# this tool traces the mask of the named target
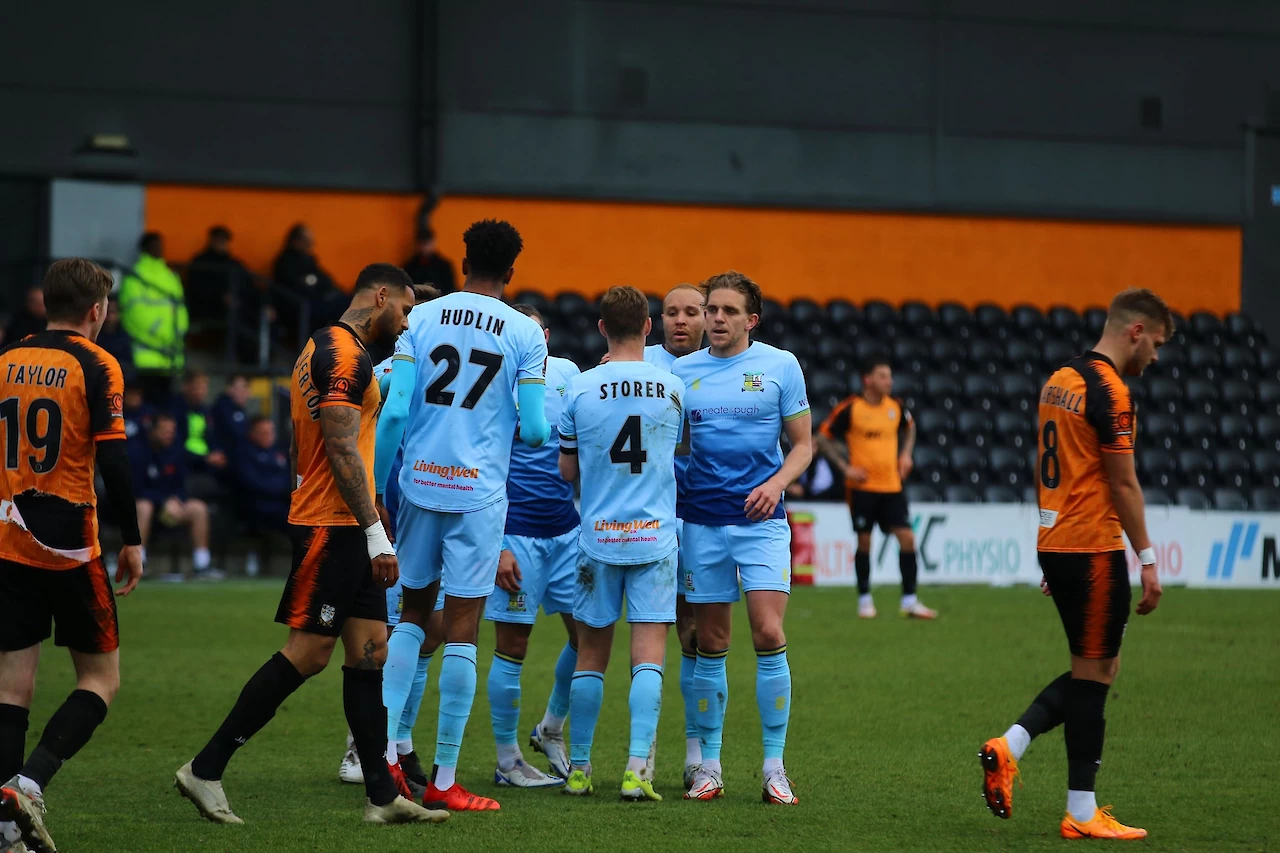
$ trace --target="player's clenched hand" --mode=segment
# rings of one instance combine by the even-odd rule
[[[522,574],[515,556],[511,551],[505,549],[501,551],[495,583],[501,589],[512,594],[519,593],[522,579]]]
[[[745,502],[744,508],[746,516],[753,521],[760,521],[770,518],[776,509],[781,498],[782,490],[770,480],[759,486],[752,491]]]
[[[904,480],[909,476],[913,469],[913,459],[908,455],[902,455],[899,459],[899,470],[900,478]]]
[[[389,511],[385,505],[382,495],[376,495],[375,508],[390,542],[395,543],[395,535],[391,532],[393,527],[390,518]]]
[[[1142,590],[1142,597],[1137,606],[1136,611],[1138,615],[1147,615],[1156,609],[1162,594],[1162,588],[1159,581],[1155,563],[1142,566],[1140,574]]]
[[[380,584],[384,589],[393,586],[399,578],[398,561],[395,554],[380,554],[372,558],[372,572],[374,580]]]
[[[1046,578],[1042,574],[1042,578],[1040,582],[1040,588],[1043,595],[1047,596],[1051,596],[1052,594],[1051,590]]]
[[[144,573],[141,546],[131,546],[127,545],[122,547],[119,553],[117,569],[115,575],[115,582],[125,584],[116,591],[119,596],[128,596],[137,586]]]

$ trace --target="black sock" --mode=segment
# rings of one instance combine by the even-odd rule
[[[282,653],[277,652],[247,682],[232,709],[206,746],[193,760],[192,769],[196,777],[210,781],[219,781],[233,754],[272,719],[282,702],[303,684],[305,679]]]
[[[29,710],[19,706],[0,703],[0,784],[4,784],[20,771],[25,753],[25,737],[29,724]]]
[[[918,573],[917,556],[915,551],[902,551],[899,556],[902,590],[903,596],[916,594]]]
[[[73,691],[49,721],[37,746],[19,772],[34,781],[43,790],[62,765],[87,744],[94,731],[106,719],[107,705],[101,697],[90,691],[77,689]]]
[[[1033,739],[1063,723],[1071,674],[1066,672],[1046,686],[1018,720],[1017,724],[1023,727]]]
[[[870,593],[871,589],[870,582],[871,565],[869,552],[865,553],[859,551],[855,553],[855,569],[859,593],[863,595]]]
[[[1094,791],[1096,777],[1101,760],[1105,730],[1104,709],[1109,685],[1094,681],[1073,678],[1068,682],[1064,719],[1065,740],[1068,763],[1068,789],[1076,791]]]
[[[391,777],[386,760],[387,732],[387,713],[382,696],[382,669],[359,669],[343,666],[343,703],[345,715],[361,762],[367,796],[374,805],[383,806],[393,801],[399,792]]]

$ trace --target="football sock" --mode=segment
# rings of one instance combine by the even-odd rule
[[[197,777],[209,781],[219,781],[234,752],[269,722],[285,699],[301,686],[305,679],[282,653],[277,652],[247,682],[232,709],[208,743],[192,762],[192,770]]]
[[[25,735],[29,726],[29,710],[16,705],[0,704],[0,784],[6,782],[18,773],[23,763],[25,751]]]
[[[918,601],[917,595],[913,594],[902,596],[900,605],[901,609],[906,610],[916,605]]]
[[[718,758],[714,759],[704,758],[702,765],[706,770],[722,776],[723,772],[722,769],[721,762]]]
[[[198,571],[202,571],[208,569],[211,564],[211,555],[208,548],[197,548],[193,550],[193,568]]]
[[[640,776],[647,766],[647,756],[642,758],[634,756],[629,756],[625,769]]]
[[[1076,821],[1086,822],[1092,819],[1097,809],[1095,792],[1092,790],[1084,791],[1068,790],[1067,810]]]
[[[520,713],[522,661],[495,652],[487,680],[487,690],[494,738],[501,760],[503,747],[516,747]]]
[[[782,758],[765,758],[763,764],[763,775],[767,778],[770,774],[784,772],[784,766]]]
[[[403,757],[414,753],[414,748],[412,738],[402,738],[395,741],[395,746],[397,757]]]
[[[757,650],[757,668],[756,693],[762,728],[762,735],[765,760],[776,759],[781,762],[785,745],[791,707],[792,689],[791,674],[785,645],[777,649],[769,650]]]
[[[865,595],[871,592],[870,580],[871,567],[870,560],[870,553],[856,552],[854,562],[859,593]]]
[[[663,666],[652,663],[644,663],[633,667],[629,697],[630,729],[629,755],[632,760],[639,759],[641,767],[645,766],[651,748],[656,738],[658,721],[661,709]]]
[[[1032,740],[1063,723],[1067,699],[1068,687],[1072,679],[1070,672],[1065,672],[1045,687],[1018,720],[1016,725],[1005,734],[1016,759],[1019,761]],[[1014,730],[1021,728],[1021,735]]]
[[[874,597],[869,593],[859,594],[859,607],[874,607]]]
[[[91,691],[77,689],[72,692],[50,719],[38,744],[21,769],[19,774],[31,780],[43,791],[64,762],[68,760],[87,744],[94,731],[107,715],[107,705],[101,697]]]
[[[1014,724],[1003,735],[1015,760],[1020,760],[1029,746],[1032,739],[1030,734],[1021,724]]]
[[[713,761],[719,763],[728,690],[726,671],[726,661],[728,649],[712,652],[699,649],[695,671],[693,689],[702,755],[704,764]]]
[[[577,649],[567,641],[560,654],[555,667],[555,679],[545,715],[541,724],[544,731],[553,732],[561,732],[570,707],[570,694],[571,684],[576,667],[578,654]]]
[[[1104,709],[1109,685],[1090,680],[1072,678],[1068,683],[1064,719],[1064,730],[1068,768],[1068,787],[1070,792],[1094,792],[1097,772],[1101,761],[1105,731]],[[1090,806],[1091,798],[1076,797],[1076,804],[1079,810],[1071,808],[1072,815],[1078,820],[1090,820],[1097,803]]]
[[[570,740],[570,761],[576,767],[589,765],[594,735],[603,701],[603,673],[594,671],[577,671],[572,678],[570,696],[570,714],[574,720]]]
[[[428,680],[429,667],[432,655],[420,655],[418,658],[414,678],[402,713],[399,719],[399,723],[396,734],[397,740],[401,743],[408,741],[410,745],[408,750],[402,750],[401,755],[412,751],[412,733],[416,723]]]
[[[505,771],[510,771],[523,759],[521,750],[518,744],[513,743],[509,744],[497,744],[498,764],[499,768]]]
[[[385,736],[387,743],[387,761],[394,762],[394,741],[398,739],[401,719],[406,709],[416,675],[422,644],[425,640],[425,631],[415,623],[401,621],[393,630],[388,640],[387,658],[383,668],[383,703],[387,710],[388,726]]]
[[[680,689],[683,700],[684,710],[686,740],[692,739],[696,740],[698,736],[698,730],[696,712],[696,701],[693,688],[697,657],[696,652],[692,654],[682,652],[680,675]]]
[[[361,669],[343,666],[343,706],[347,722],[354,738],[356,749],[360,757],[367,797],[376,806],[387,805],[399,795],[389,770],[383,759],[387,712],[382,703],[382,671],[378,669]]]
[[[449,784],[443,786],[437,780],[437,786],[441,791],[452,787],[454,771],[457,765],[464,732],[473,704],[477,684],[476,662],[477,648],[475,644],[465,643],[447,643],[444,648],[439,679],[440,702],[438,718],[435,764],[441,771],[447,770],[445,777]]]
[[[908,596],[912,597],[914,604],[914,597],[916,593],[918,572],[917,555],[915,551],[902,551],[899,555],[899,562],[901,577],[902,594],[905,601]]]

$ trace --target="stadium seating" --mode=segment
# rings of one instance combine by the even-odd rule
[[[846,396],[861,390],[861,367],[873,358],[888,358],[895,371],[895,393],[915,416],[919,438],[908,494],[912,500],[1035,500],[1038,393],[1051,371],[1092,344],[1105,322],[1106,310],[1095,307],[1082,312],[1058,305],[1045,312],[1024,304],[1009,310],[987,302],[970,309],[955,302],[942,304],[832,301],[824,305],[803,297],[785,305],[767,300],[757,338],[794,352],[805,372],[816,424]],[[1186,318],[1174,317],[1179,329],[1144,377],[1127,380],[1139,412],[1137,468],[1150,503],[1227,509],[1276,507],[1280,502],[1280,356],[1251,319],[1239,313],[1221,317],[1199,311]],[[552,328],[551,351],[585,367],[597,363],[606,346],[595,327],[599,303],[575,294],[561,294],[551,299],[528,290],[515,296],[544,312]],[[650,343],[661,341],[660,299],[649,300],[655,327]]]

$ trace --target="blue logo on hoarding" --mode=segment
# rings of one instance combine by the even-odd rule
[[[1229,536],[1225,543],[1220,540],[1213,542],[1207,574],[1208,579],[1220,578],[1224,580],[1231,580],[1237,558],[1248,559],[1252,557],[1259,529],[1259,522],[1237,522],[1232,524]]]

